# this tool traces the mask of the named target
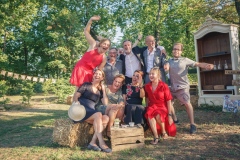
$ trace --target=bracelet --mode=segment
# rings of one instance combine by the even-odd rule
[[[167,115],[172,117],[172,114],[169,114]]]

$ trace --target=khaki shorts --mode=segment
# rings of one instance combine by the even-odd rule
[[[186,89],[182,89],[175,91],[173,91],[171,90],[172,97],[175,99],[177,99],[183,104],[191,103],[190,102],[190,95],[189,88],[184,88]]]

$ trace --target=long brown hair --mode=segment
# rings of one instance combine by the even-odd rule
[[[102,89],[102,88],[101,84],[105,82],[105,75],[104,71],[100,69],[96,69],[94,72],[95,74],[96,71],[100,71],[102,73],[103,81],[102,79],[97,87],[97,88],[100,92]]]

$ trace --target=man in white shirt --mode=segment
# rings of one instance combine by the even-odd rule
[[[122,69],[124,76],[125,74],[125,83],[128,84],[132,82],[132,78],[134,71],[138,70],[142,70],[143,66],[143,62],[141,61],[140,54],[136,54],[132,52],[132,42],[128,40],[126,40],[123,42],[123,46],[125,53],[120,55],[120,59],[122,60],[123,64],[123,71]]]
[[[162,53],[160,49],[156,47],[155,42],[155,38],[152,36],[150,35],[146,37],[145,42],[147,46],[147,49],[143,52],[143,56],[144,70],[145,76],[144,81],[145,79],[145,84],[150,82],[148,72],[149,74],[150,69],[154,67],[159,67],[159,68],[161,72],[161,80],[164,82],[166,82],[164,67],[164,64],[166,60],[166,55]]]

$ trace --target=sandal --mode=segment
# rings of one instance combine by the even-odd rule
[[[157,145],[159,141],[159,138],[154,138],[152,142],[149,142],[153,145]]]
[[[161,134],[162,139],[167,139],[168,138],[168,134],[166,132]]]
[[[99,146],[102,152],[111,153],[113,151],[111,149],[107,147],[106,149],[105,147],[105,149],[100,146]]]

